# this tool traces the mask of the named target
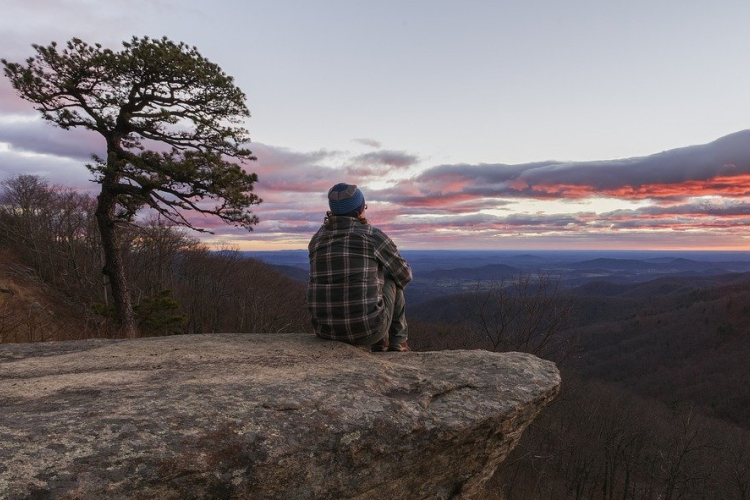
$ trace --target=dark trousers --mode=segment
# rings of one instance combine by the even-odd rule
[[[384,304],[384,312],[386,316],[385,326],[383,331],[373,334],[356,342],[357,345],[372,345],[377,343],[387,336],[389,340],[389,345],[397,345],[406,341],[408,337],[408,327],[405,314],[405,301],[403,289],[397,286],[393,280],[386,276],[382,292]]]
[[[397,345],[407,340],[408,336],[408,327],[405,314],[405,303],[404,290],[396,285],[391,279],[386,278],[383,289],[383,296],[386,312],[388,315],[388,325],[387,332],[390,345]]]

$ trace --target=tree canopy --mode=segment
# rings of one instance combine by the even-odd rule
[[[262,201],[252,192],[257,176],[244,172],[239,163],[256,159],[244,145],[250,140],[241,120],[249,116],[244,94],[219,67],[202,56],[196,48],[162,38],[158,40],[145,37],[123,42],[123,49],[118,52],[74,38],[61,50],[55,42],[47,46],[33,45],[36,55],[21,63],[13,63],[3,59],[5,73],[21,96],[34,103],[45,119],[65,129],[80,127],[99,133],[106,140],[107,158],[94,157],[95,162],[87,166],[118,204],[117,218],[130,220],[139,208],[147,205],[169,219],[194,229],[199,229],[184,216],[185,209],[214,215],[231,224],[251,228],[258,220],[247,208]],[[218,201],[212,206],[205,204],[207,200]]]

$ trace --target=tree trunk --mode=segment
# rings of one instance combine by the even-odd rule
[[[120,253],[117,230],[115,223],[115,196],[108,190],[106,178],[102,184],[102,190],[97,200],[96,216],[104,254],[104,264],[103,273],[108,277],[116,313],[116,319],[124,336],[128,338],[134,338],[138,336],[138,330],[125,275],[124,267]]]

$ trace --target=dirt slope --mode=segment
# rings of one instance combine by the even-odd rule
[[[79,309],[66,298],[64,294],[43,282],[33,269],[23,264],[19,255],[8,249],[0,248],[0,343],[17,342],[34,342],[88,337]]]

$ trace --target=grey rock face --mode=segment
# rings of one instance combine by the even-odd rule
[[[421,500],[483,498],[483,485],[515,445],[524,429],[557,393],[560,381],[554,364],[520,353],[496,354],[483,351],[455,351],[416,353],[375,353],[302,334],[227,334],[182,336],[124,341],[86,341],[23,345],[0,345],[0,499],[255,499],[304,500],[334,499]]]

